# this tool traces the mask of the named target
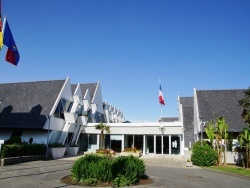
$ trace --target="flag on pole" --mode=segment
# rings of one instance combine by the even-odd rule
[[[162,91],[161,85],[160,83],[159,94],[159,102],[161,105],[165,105],[165,104]]]
[[[2,17],[1,4],[1,0],[0,1],[0,49],[2,49],[3,43],[3,39],[2,26]]]
[[[13,37],[8,23],[6,18],[4,29],[3,40],[3,44],[7,46],[8,48],[6,55],[6,61],[10,62],[11,63],[16,66],[18,63],[20,56],[19,58],[19,53],[18,51]]]

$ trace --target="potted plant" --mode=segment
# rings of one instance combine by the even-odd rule
[[[64,154],[65,154],[66,148],[63,144],[57,143],[53,143],[55,144],[50,144],[48,145],[49,149],[49,154],[52,155],[53,160],[54,159],[63,158]]]
[[[65,154],[71,156],[76,156],[78,152],[79,148],[80,147],[76,144],[72,144],[66,147],[66,151]]]

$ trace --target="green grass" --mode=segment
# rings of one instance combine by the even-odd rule
[[[220,171],[227,172],[240,175],[246,176],[250,177],[250,169],[246,169],[246,168],[234,165],[229,165],[225,166],[217,167],[219,166],[204,167],[207,169],[217,170]]]

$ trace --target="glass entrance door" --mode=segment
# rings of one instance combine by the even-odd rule
[[[169,154],[169,136],[163,136],[163,154]]]
[[[148,135],[146,139],[147,139],[146,142],[147,146],[146,146],[148,151],[146,152],[150,153],[154,153],[154,136],[152,135]]]
[[[174,155],[179,155],[180,153],[180,137],[175,135],[172,135],[171,138],[171,154]]]
[[[160,135],[161,136],[156,136],[156,154],[162,154],[162,136]]]

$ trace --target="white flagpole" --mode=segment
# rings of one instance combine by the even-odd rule
[[[4,15],[4,20],[2,28],[2,36],[4,33],[4,31],[7,17],[5,16]]]
[[[162,116],[162,103],[161,105],[161,114],[160,118],[161,116],[161,121],[163,121]],[[159,83],[161,86],[161,79],[159,77]]]

